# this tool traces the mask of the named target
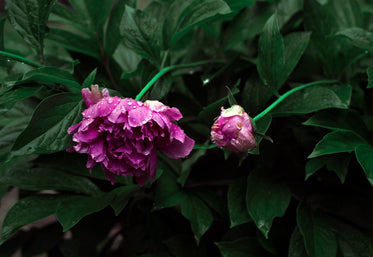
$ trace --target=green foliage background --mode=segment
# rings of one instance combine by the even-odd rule
[[[10,256],[19,249],[23,257],[45,253],[49,256],[157,256],[172,257],[209,256],[368,257],[373,256],[373,143],[372,139],[373,121],[373,2],[369,0],[182,0],[68,0],[5,0],[0,19],[0,194],[4,197],[0,207],[4,209],[4,199],[17,187],[18,197],[2,221],[0,256]],[[207,145],[193,151],[189,157],[181,160],[171,160],[159,153],[156,179],[140,188],[129,178],[117,178],[113,187],[98,166],[90,173],[85,166],[86,156],[64,151],[73,144],[67,128],[79,122],[84,105],[81,96],[81,89],[94,83],[110,89],[111,95],[134,98],[154,75],[168,66],[189,64],[199,61],[207,63],[171,71],[160,79],[143,98],[160,100],[168,105],[178,107],[185,117],[178,124],[200,145]],[[228,87],[235,98],[256,121],[257,131],[273,138],[273,144],[259,136],[260,147],[246,156],[234,155],[217,148],[209,148],[210,128],[221,107],[229,107]],[[291,89],[314,82],[315,85],[296,91],[265,115],[258,115],[273,102]],[[32,223],[50,217],[37,225]]]

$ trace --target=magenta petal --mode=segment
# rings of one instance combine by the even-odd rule
[[[176,159],[186,157],[192,150],[194,146],[195,141],[187,136],[186,135],[183,143],[179,141],[175,140],[172,141],[172,143],[164,146],[160,146],[160,150],[167,156],[170,158]]]
[[[141,126],[145,124],[152,119],[152,113],[148,108],[143,106],[144,107],[139,107],[128,112],[128,121],[130,126],[132,127],[136,127]]]

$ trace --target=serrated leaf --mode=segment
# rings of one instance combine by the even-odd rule
[[[231,227],[232,227],[249,222],[251,219],[247,211],[246,202],[247,181],[246,177],[242,177],[235,180],[230,186],[228,190],[228,206],[230,217]]]
[[[255,238],[244,237],[233,241],[226,241],[214,243],[218,246],[220,252],[223,257],[252,257],[263,256],[264,252]]]
[[[285,58],[284,53],[285,53],[284,42],[281,34],[280,33],[276,13],[269,18],[264,27],[259,39],[258,52],[258,61],[257,68],[260,76],[262,80],[265,85],[271,87],[277,91],[280,87],[279,79],[282,75],[282,68],[284,65]]]
[[[15,231],[23,226],[47,217],[55,213],[58,204],[60,200],[64,199],[64,196],[56,195],[37,195],[21,199],[9,210],[4,220],[2,227],[1,235],[2,235],[1,243],[5,242],[11,235]]]
[[[13,169],[6,171],[1,171],[0,181],[0,185],[15,186],[22,189],[39,191],[40,190],[56,190],[71,191],[91,195],[96,195],[101,192],[99,188],[90,180],[86,178],[69,174],[65,172],[59,170],[55,170],[40,168],[34,168],[32,169]]]
[[[335,172],[336,174],[339,178],[342,184],[343,183],[344,183],[348,170],[348,166],[350,162],[351,158],[351,154],[341,153],[340,154],[336,154],[316,157],[308,161],[305,167],[305,180],[306,180],[317,171],[326,165],[327,169]]]
[[[263,234],[267,238],[272,225],[273,219],[276,217],[283,217],[291,199],[291,195],[290,191],[286,185],[272,180],[266,172],[262,169],[258,168],[250,173],[247,180],[246,203],[248,212],[258,228]]]
[[[373,149],[370,145],[364,144],[360,145],[358,145],[355,150],[355,154],[357,159],[359,163],[363,169],[368,180],[371,185],[373,186]]]
[[[68,147],[72,145],[71,137],[67,132],[69,127],[78,123],[81,118],[81,114],[83,107],[81,96],[68,93],[63,93],[51,96],[42,101],[37,107],[28,126],[17,139],[13,147],[14,154],[21,155],[35,153],[51,153],[67,149]]]
[[[199,243],[200,239],[210,227],[213,221],[213,217],[211,212],[204,202],[197,197],[192,194],[188,194],[182,202],[181,214],[190,221],[191,227],[195,237],[197,244]]]
[[[271,113],[273,116],[277,116],[293,114],[304,114],[313,112],[329,108],[334,108],[347,109],[350,103],[351,93],[352,95],[352,88],[348,85],[337,85],[335,86],[315,86],[296,92],[287,98],[272,110]]]
[[[312,212],[310,208],[308,208],[304,202],[301,202],[297,209],[297,222],[300,232],[303,235],[305,247],[309,257],[335,257],[337,253],[337,240],[335,235],[331,229],[321,215],[317,213]]]
[[[195,26],[211,19],[217,15],[227,14],[231,12],[230,8],[224,1],[220,0],[190,0],[188,1],[174,1],[170,7],[165,20],[163,28],[164,40],[165,43],[171,46],[184,34]]]
[[[355,133],[347,131],[336,130],[324,136],[316,145],[314,149],[308,158],[312,158],[324,155],[338,153],[346,152],[350,152],[354,151],[357,146],[365,143],[365,140]]]
[[[57,207],[56,211],[56,215],[58,220],[61,224],[64,232],[65,232],[77,224],[80,220],[86,216],[99,211],[105,208],[110,202],[111,196],[108,194],[100,196],[72,196],[67,199],[60,202]]]
[[[26,41],[36,49],[40,55],[42,55],[43,43],[45,34],[47,31],[47,26],[46,26],[50,12],[56,0],[30,0],[26,1],[20,0],[6,0],[7,11],[8,15],[11,22],[14,27],[22,36]]]

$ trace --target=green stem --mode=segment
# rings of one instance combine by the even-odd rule
[[[205,145],[195,144],[193,148],[194,149],[212,149],[218,147],[214,144],[210,145]]]
[[[158,72],[145,86],[141,91],[136,97],[135,99],[139,101],[145,94],[154,84],[158,79],[164,75],[172,70],[176,69],[193,67],[196,66],[203,65],[209,63],[209,61],[202,61],[198,62],[187,64],[176,65],[167,67]]]
[[[254,121],[258,120],[264,116],[268,113],[279,104],[289,96],[298,91],[315,85],[326,84],[335,83],[338,81],[334,80],[321,80],[323,81],[318,81],[309,83],[292,89],[287,92],[280,97],[263,111],[253,118]]]
[[[2,55],[15,60],[38,68],[43,67],[45,67],[44,66],[40,64],[25,58],[14,54],[2,51],[0,51],[0,55]]]

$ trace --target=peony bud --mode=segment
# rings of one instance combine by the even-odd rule
[[[252,124],[249,116],[240,105],[235,105],[230,108],[225,110],[222,106],[221,115],[217,119],[213,125],[211,129],[211,140],[218,146],[226,149],[236,153],[252,151],[257,145],[256,138]]]

